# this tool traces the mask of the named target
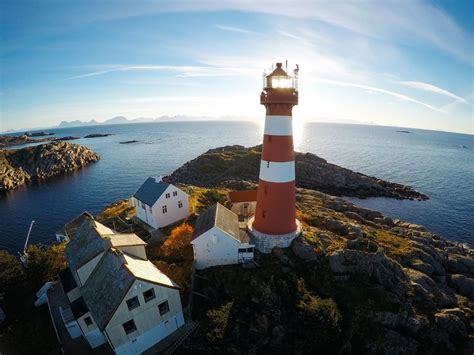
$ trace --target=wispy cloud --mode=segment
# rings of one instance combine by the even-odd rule
[[[329,79],[323,78],[315,78],[314,81],[317,82],[332,85],[344,87],[352,87],[361,89],[380,93],[394,97],[406,101],[412,102],[438,112],[445,112],[439,108],[438,108],[426,103],[405,95],[403,94],[388,90],[377,87],[355,83]]]
[[[229,26],[225,25],[221,25],[217,24],[215,27],[221,30],[229,32],[233,32],[243,34],[256,34],[257,32],[239,27]]]
[[[178,76],[184,76],[188,77],[195,76],[230,76],[246,74],[250,71],[246,68],[230,67],[195,66],[175,66],[153,65],[106,65],[97,67],[103,67],[104,69],[92,71],[87,73],[66,78],[63,80],[74,80],[103,75],[118,72],[174,72]]]
[[[399,84],[409,87],[425,91],[443,95],[457,100],[464,103],[468,102],[463,98],[456,95],[451,92],[428,83],[412,81],[400,81]]]

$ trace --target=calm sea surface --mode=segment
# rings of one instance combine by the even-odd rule
[[[91,133],[111,133],[115,135],[102,138],[81,139],[72,141],[88,147],[100,154],[102,160],[74,174],[22,187],[0,198],[0,247],[15,252],[21,249],[31,220],[36,220],[31,236],[31,243],[49,243],[55,240],[55,232],[67,221],[85,210],[96,213],[111,202],[129,197],[148,176],[165,175],[211,148],[236,144],[247,146],[261,143],[263,130],[260,125],[249,122],[164,122],[158,123],[102,126],[49,130],[59,136],[69,135],[82,137]],[[390,216],[421,224],[441,235],[451,239],[474,242],[474,136],[422,130],[410,130],[410,134],[397,132],[398,128],[370,126],[314,123],[295,126],[295,148],[300,151],[312,152],[335,164],[366,174],[412,186],[431,197],[428,201],[401,201],[383,198],[373,198],[364,200],[350,199],[356,204],[380,211]],[[118,144],[128,140],[140,140],[133,144]]]

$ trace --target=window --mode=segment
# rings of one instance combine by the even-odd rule
[[[163,206],[162,207],[162,212],[163,214],[167,213],[167,206],[165,205]]]
[[[238,251],[240,253],[253,253],[253,247],[248,247],[250,248],[239,248]]]
[[[270,165],[270,161],[267,161],[267,167],[268,169]]]
[[[178,201],[178,208],[182,208],[183,206],[183,205],[182,201]]]
[[[169,312],[169,306],[168,301],[166,301],[158,305],[159,311],[161,316]]]
[[[84,317],[84,321],[86,325],[87,326],[91,326],[93,323],[91,317],[86,317],[85,319]]]
[[[149,208],[149,212],[152,213],[152,209],[150,205]]]
[[[170,198],[170,193],[166,193],[165,197],[168,198]]]
[[[126,301],[129,311],[130,311],[140,306],[140,304],[137,296],[134,297]]]
[[[177,191],[173,191],[173,196],[177,196],[178,192],[177,194]]]
[[[132,333],[137,330],[134,320],[132,319],[122,324],[124,330],[126,334],[128,334]]]
[[[155,293],[153,288],[144,292],[143,295],[145,302],[148,302],[155,298]]]
[[[144,210],[146,210],[146,206],[142,201],[141,205]]]

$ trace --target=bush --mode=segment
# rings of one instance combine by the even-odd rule
[[[198,211],[201,212],[206,210],[210,207],[216,203],[219,203],[223,205],[227,205],[227,195],[224,193],[217,190],[212,189],[206,191],[200,195],[197,201],[198,203]]]
[[[193,260],[193,254],[192,245],[190,244],[193,232],[193,228],[187,223],[183,223],[172,230],[170,235],[161,247],[161,251],[164,257],[167,259],[175,261],[180,261]]]
[[[300,342],[302,347],[307,350],[335,349],[341,330],[341,315],[336,303],[332,298],[322,299],[313,294],[306,289],[303,279],[298,279],[298,291],[300,294],[300,299],[296,305],[299,327],[301,334]]]
[[[13,255],[9,253],[5,250],[0,250],[0,294],[7,291],[9,287],[21,281],[23,277],[23,269],[21,264],[19,260]]]
[[[228,303],[216,309],[209,310],[206,315],[209,323],[208,328],[207,326],[208,331],[206,335],[207,340],[212,343],[219,342],[223,340],[225,336],[226,331],[228,324],[230,313],[233,306],[233,302],[228,302]]]

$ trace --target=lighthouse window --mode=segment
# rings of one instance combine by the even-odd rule
[[[165,205],[163,206],[162,207],[162,212],[163,214],[167,213],[167,206]]]

